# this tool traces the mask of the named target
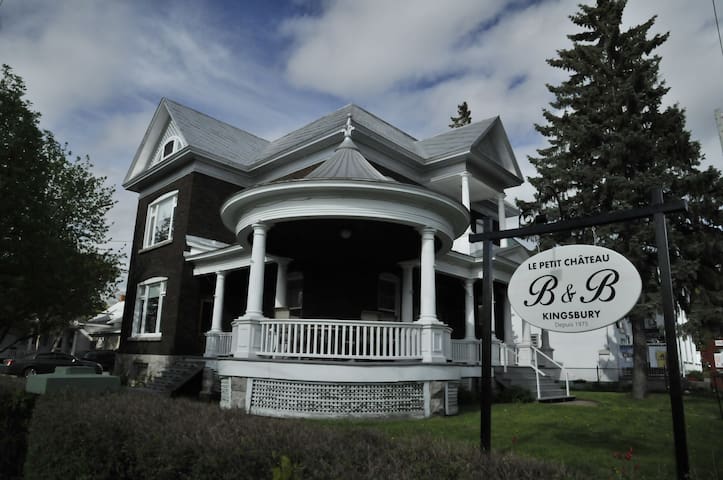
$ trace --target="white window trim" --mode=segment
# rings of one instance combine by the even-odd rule
[[[136,295],[132,329],[129,339],[132,340],[151,341],[162,339],[161,324],[163,305],[166,294],[167,284],[168,277],[153,277],[138,283],[136,290]],[[154,284],[160,284],[160,288],[158,306],[158,314],[157,312],[155,331],[150,333],[145,333],[146,308],[148,304],[147,289],[145,288],[145,301],[143,303],[143,312],[140,311],[140,306],[141,290],[145,287],[147,287]]]
[[[180,150],[182,145],[181,139],[178,135],[173,135],[164,140],[163,143],[158,146],[158,150],[156,155],[150,165],[155,165],[163,161],[171,156]],[[172,152],[167,155],[163,154],[166,145],[172,141],[173,143],[173,148]]]
[[[142,251],[157,247],[171,243],[173,239],[174,221],[175,211],[177,206],[178,190],[174,190],[160,196],[148,205],[146,216],[145,228],[143,242]],[[171,213],[171,221],[169,227],[169,234],[168,238],[159,242],[152,242],[155,235],[158,205],[175,196]]]
[[[379,296],[379,283],[377,289],[377,309],[381,312],[393,313],[395,319],[400,320],[400,282],[399,278],[395,275],[391,273],[381,273],[378,278],[378,283],[385,282],[389,282],[395,284],[394,306],[394,310],[390,309],[384,308],[379,304],[380,299]]]

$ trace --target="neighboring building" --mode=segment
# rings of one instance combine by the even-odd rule
[[[633,353],[632,330],[630,323],[626,318],[601,329],[573,334],[554,332],[549,332],[549,344],[554,345],[555,359],[565,367],[571,380],[614,382],[630,378],[633,366]],[[648,362],[652,376],[665,376],[666,349],[662,315],[645,323],[645,331],[648,343]],[[677,340],[680,374],[702,370],[701,356],[690,336],[681,336]],[[685,315],[681,314],[677,321],[680,326],[685,323]],[[522,329],[513,321],[513,332]],[[533,327],[533,338],[539,335],[537,328]]]
[[[155,112],[123,185],[139,195],[117,372],[133,381],[154,378],[172,363],[192,356],[205,359],[206,390],[219,391],[222,405],[240,407],[251,413],[280,416],[398,415],[421,416],[454,411],[457,385],[479,376],[479,344],[475,318],[481,301],[482,249],[467,243],[467,234],[478,229],[483,217],[492,217],[501,229],[516,210],[504,202],[504,190],[524,182],[500,119],[494,117],[420,141],[355,105],[349,105],[270,142],[164,98]],[[527,257],[527,251],[512,240],[494,250],[496,363],[530,358],[529,337],[514,346],[506,286],[514,269]]]

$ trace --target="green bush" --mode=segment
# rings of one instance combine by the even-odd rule
[[[687,377],[689,380],[698,381],[702,381],[704,380],[704,376],[702,371],[691,371],[687,373]]]
[[[533,402],[534,398],[531,392],[524,388],[517,386],[506,386],[500,389],[495,397],[495,403],[526,403]]]
[[[210,404],[123,392],[101,396],[83,397],[69,393],[52,397],[47,395],[39,399],[31,423],[25,473],[27,480],[78,479],[202,479],[224,480],[288,478],[317,479],[461,479],[486,477],[500,479],[572,478],[570,472],[536,461],[509,456],[483,455],[475,447],[424,437],[394,438],[369,429],[340,428],[308,421],[272,419],[245,415],[238,410],[224,410]]]
[[[27,449],[27,432],[36,396],[25,393],[24,388],[25,380],[16,378],[0,376],[0,479],[17,479],[22,478],[22,471]]]

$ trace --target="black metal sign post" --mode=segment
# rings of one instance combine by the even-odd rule
[[[492,273],[492,240],[484,240],[483,247],[483,276],[482,313],[483,321],[481,327],[481,351],[480,402],[481,414],[480,423],[481,447],[485,452],[491,452],[491,420],[492,386],[491,351],[492,344],[491,339],[491,329],[493,312],[492,303],[493,282]],[[492,218],[485,217],[483,227],[485,232],[492,231]]]
[[[492,309],[492,241],[501,239],[532,236],[579,229],[594,226],[621,222],[654,216],[663,301],[663,309],[666,337],[666,344],[672,418],[678,479],[685,480],[689,479],[689,469],[687,444],[675,328],[675,317],[665,214],[687,210],[687,203],[682,200],[663,202],[662,189],[656,189],[653,193],[651,205],[647,207],[561,221],[502,231],[492,231],[491,219],[485,219],[484,232],[469,235],[469,243],[483,242],[483,291],[482,344],[480,400],[481,417],[480,448],[486,452],[491,452],[491,394],[492,390],[491,339]]]
[[[669,390],[673,423],[677,473],[679,479],[689,479],[689,460],[688,456],[681,382],[675,327],[676,321],[674,305],[666,221],[665,216],[662,212],[654,213],[655,233],[662,294],[665,335],[666,341],[666,359],[669,378]],[[652,205],[659,205],[663,203],[663,194],[661,189],[656,189],[652,194]]]

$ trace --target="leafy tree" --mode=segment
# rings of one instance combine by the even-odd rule
[[[458,128],[471,123],[471,113],[465,100],[462,104],[458,105],[458,115],[455,117],[449,117],[452,122],[449,126],[451,128]]]
[[[56,141],[51,132],[39,130],[40,113],[31,110],[31,103],[24,98],[26,89],[22,78],[14,74],[9,66],[3,65],[0,80],[0,211],[0,345],[10,333],[20,341],[34,335],[51,333],[77,318],[93,314],[105,307],[104,299],[111,291],[119,274],[120,255],[116,252],[100,250],[96,245],[107,241],[108,225],[105,216],[113,204],[113,188],[104,185],[106,179],[93,176],[88,158],[71,159],[72,153]]]
[[[723,189],[720,172],[712,167],[705,171],[699,171],[700,158],[699,143],[692,141],[685,127],[684,111],[677,106],[663,107],[662,100],[668,89],[659,77],[660,57],[651,53],[667,39],[668,34],[648,36],[656,17],[627,30],[621,30],[621,19],[626,2],[622,0],[598,0],[594,6],[581,5],[579,12],[569,18],[583,30],[567,37],[572,41],[572,48],[558,51],[558,57],[547,61],[550,65],[570,73],[570,77],[558,86],[547,85],[556,98],[542,113],[548,124],[535,126],[548,140],[550,146],[538,150],[538,156],[529,158],[539,175],[529,179],[537,191],[533,202],[520,202],[523,211],[545,214],[549,221],[647,206],[650,201],[650,189],[662,186],[666,198],[686,198],[690,203],[691,215],[668,216],[676,304],[687,313],[696,340],[701,341],[710,328],[720,324],[722,300],[721,277],[723,242],[721,212]],[[613,249],[626,256],[641,273],[644,294],[629,316],[633,329],[634,356],[633,396],[642,399],[646,392],[647,347],[643,320],[661,311],[661,303],[657,256],[652,219],[563,233],[544,240],[548,243],[593,243]]]

